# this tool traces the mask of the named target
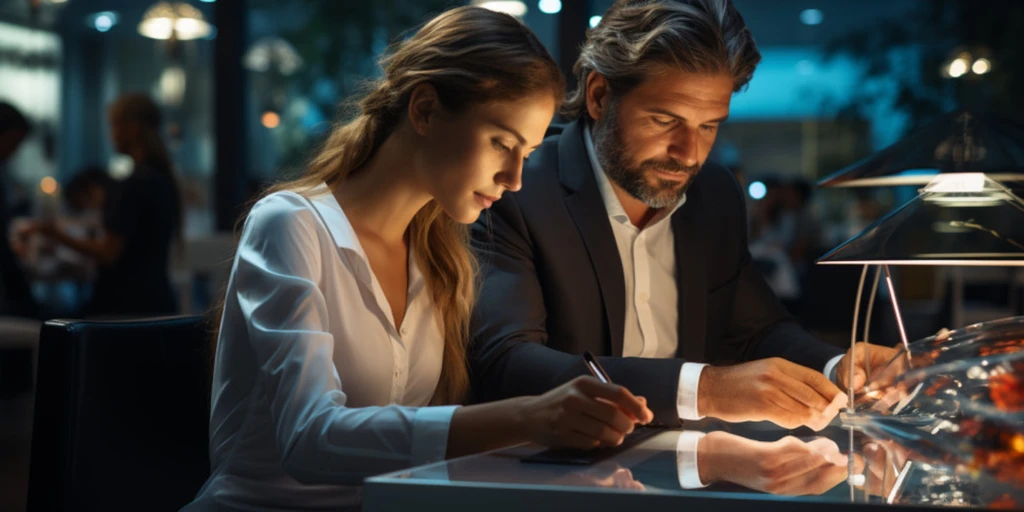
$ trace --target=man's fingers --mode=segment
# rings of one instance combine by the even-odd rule
[[[816,431],[823,429],[831,419],[825,419],[820,410],[810,407],[794,398],[785,392],[777,389],[776,392],[767,396],[771,407],[775,407],[775,411],[766,411],[767,419],[785,428],[796,428],[800,426],[807,426]]]
[[[847,395],[821,374],[802,367],[801,370],[805,370],[813,375],[806,375],[802,372],[794,375],[795,378],[785,377],[781,380],[780,389],[801,403],[819,412],[823,412],[841,396],[844,401]],[[826,388],[825,392],[820,388]]]
[[[825,465],[818,469],[804,473],[783,484],[788,488],[785,494],[790,495],[819,495],[824,493],[846,480],[847,474],[847,468],[844,466],[829,465]]]
[[[782,463],[771,471],[779,480],[787,480],[810,471],[816,471],[828,466],[834,465],[829,458],[822,454],[811,451],[806,451],[799,456]]]
[[[794,365],[793,371],[786,371],[787,375],[805,384],[824,399],[820,406],[823,407],[833,400],[834,397],[842,391],[822,373],[799,365]]]
[[[843,463],[845,463],[846,458],[842,456],[839,446],[836,442],[828,438],[823,437],[819,437],[805,443],[808,449],[816,453],[820,453],[833,463],[837,460],[833,455],[838,455],[843,458]]]
[[[865,371],[860,367],[856,367],[854,370],[853,382],[852,386],[854,390],[858,390],[862,388],[867,381],[867,375]]]

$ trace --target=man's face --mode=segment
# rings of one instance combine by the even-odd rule
[[[674,206],[681,198],[706,159],[717,135],[718,125],[727,118],[734,84],[733,79],[725,74],[695,74],[672,69],[664,69],[622,96],[614,96],[605,78],[594,72],[588,81],[587,110],[595,121],[593,131],[595,149],[601,165],[611,181],[652,209]]]
[[[0,163],[7,161],[13,155],[24,139],[26,135],[25,130],[9,130],[0,134]]]

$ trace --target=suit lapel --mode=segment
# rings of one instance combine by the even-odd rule
[[[702,199],[699,188],[694,185],[687,193],[687,201],[675,214],[672,219],[672,226],[676,259],[676,282],[678,293],[678,345],[677,354],[688,361],[699,362],[703,360],[706,341],[706,329],[707,283],[706,279],[707,251],[707,237],[702,233],[705,223],[701,223],[695,214],[699,210]]]
[[[622,265],[608,217],[583,140],[583,124],[581,120],[569,125],[559,138],[559,180],[570,191],[564,201],[582,237],[594,269],[604,302],[607,325],[610,335],[610,347],[612,356],[622,356],[625,306],[625,289]]]

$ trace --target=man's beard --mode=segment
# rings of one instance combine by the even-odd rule
[[[688,166],[670,157],[663,160],[653,159],[646,160],[635,166],[631,163],[635,160],[625,145],[617,117],[617,105],[613,102],[603,118],[594,125],[592,133],[595,150],[599,162],[609,179],[628,193],[649,207],[658,209],[673,207],[682,199],[693,180],[700,170],[700,165]],[[649,169],[688,175],[688,179],[684,181],[666,180],[656,176],[647,177]]]

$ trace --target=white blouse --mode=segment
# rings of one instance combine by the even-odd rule
[[[391,310],[350,222],[332,194],[322,185],[307,198],[292,192],[277,192],[257,202],[247,217],[229,281],[217,349],[213,380],[210,431],[211,476],[187,510],[259,510],[332,509],[359,506],[361,483],[368,476],[443,459],[454,406],[427,407],[438,382],[443,352],[443,335],[423,278],[410,252],[407,312],[402,325],[395,329]]]

